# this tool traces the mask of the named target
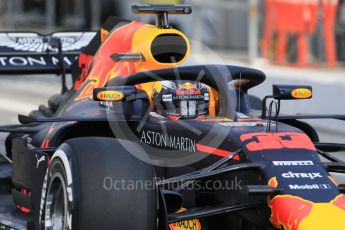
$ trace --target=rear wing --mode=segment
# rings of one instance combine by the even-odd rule
[[[32,32],[0,32],[0,74],[36,74],[61,73],[61,68],[63,67],[65,72],[70,72],[72,64],[84,47],[88,45],[92,39],[96,34],[96,32],[57,32],[46,35]],[[62,65],[60,60],[64,60]]]

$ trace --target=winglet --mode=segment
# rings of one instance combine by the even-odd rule
[[[30,124],[38,122],[36,118],[30,117],[31,116],[21,115],[19,113],[18,117],[18,121],[22,124],[27,125],[25,124]]]

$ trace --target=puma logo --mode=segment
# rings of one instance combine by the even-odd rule
[[[40,157],[39,159],[37,154],[35,155],[37,160],[36,168],[38,168],[40,163],[41,162],[45,161],[45,156]]]

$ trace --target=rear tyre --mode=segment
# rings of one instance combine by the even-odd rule
[[[154,185],[154,172],[153,167],[139,160],[128,153],[116,139],[110,138],[89,137],[67,140],[54,154],[45,178],[42,193],[39,223],[40,229],[62,230],[67,229],[79,230],[98,229],[139,229],[157,229],[157,191]]]

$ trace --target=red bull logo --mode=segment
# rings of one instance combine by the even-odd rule
[[[268,204],[271,209],[271,214],[270,221],[275,228],[287,230],[306,230],[329,229],[345,229],[345,195],[340,194],[328,203],[317,203],[292,195],[278,195],[269,200]],[[272,177],[267,184],[273,188],[278,188],[278,182],[276,177]],[[336,182],[333,178],[329,177],[334,184]]]
[[[184,83],[179,85],[179,89],[176,90],[176,94],[179,95],[196,95],[201,94],[201,90],[197,88],[197,84],[192,83],[188,82]]]
[[[275,196],[273,199],[269,201],[269,205],[271,209],[271,216],[270,220],[273,226],[277,228],[282,228],[288,230],[298,230],[300,225],[301,221],[309,215],[313,206],[312,202],[305,200],[301,198],[289,195],[284,195],[280,196]]]
[[[269,206],[271,209],[271,215],[270,220],[273,226],[277,228],[281,228],[287,230],[305,230],[328,229],[345,229],[345,196],[341,194],[336,197],[335,199],[328,203],[317,203],[303,199],[299,197],[290,195],[280,195],[276,196],[268,202]]]
[[[179,89],[189,90],[192,89],[197,89],[197,85],[189,82],[187,82],[179,85]]]

